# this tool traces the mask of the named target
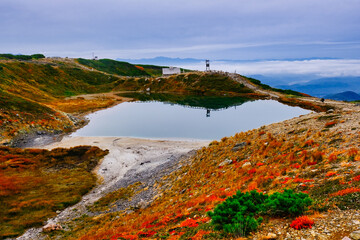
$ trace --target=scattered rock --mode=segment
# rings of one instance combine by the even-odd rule
[[[325,112],[327,113],[333,113],[334,111],[334,109],[330,109]]]
[[[277,235],[273,233],[268,233],[266,237],[262,238],[264,239],[268,239],[269,240],[273,239],[277,239]]]
[[[145,201],[144,201],[142,198],[138,204],[137,203],[137,208],[142,209],[144,209],[148,207],[149,205],[149,203]]]
[[[342,240],[352,240],[348,237],[346,235],[343,239],[342,237]]]
[[[50,223],[46,225],[42,228],[43,232],[49,232],[54,231],[61,230],[63,229],[61,225],[60,224],[56,224]]]
[[[243,164],[242,167],[242,168],[251,167],[251,163],[249,162],[247,162]]]
[[[356,230],[358,231],[355,231],[350,234],[350,238],[351,238],[355,240],[360,240],[360,230]]]
[[[226,158],[224,161],[219,164],[219,167],[227,165],[232,163],[233,161],[230,159]]]
[[[233,152],[234,150],[234,152],[239,150],[246,146],[248,144],[246,142],[242,142],[240,143],[235,145],[232,149]]]
[[[143,165],[147,163],[151,163],[151,161],[143,161],[145,162],[141,162],[140,165]]]

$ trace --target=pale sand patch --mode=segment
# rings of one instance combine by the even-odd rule
[[[139,165],[137,170],[140,172],[157,166],[168,161],[172,156],[176,156],[188,153],[189,151],[209,145],[210,141],[204,140],[173,141],[167,140],[157,140],[122,137],[65,137],[61,142],[57,142],[44,147],[47,149],[52,149],[60,147],[67,148],[82,145],[87,145],[96,146],[102,149],[108,149],[109,153],[103,160],[97,168],[97,174],[103,178],[105,183],[121,178],[127,171],[137,165]]]

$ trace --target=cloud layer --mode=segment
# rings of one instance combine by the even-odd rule
[[[2,18],[0,25],[1,34],[0,43],[0,52],[25,53],[41,52],[47,55],[56,55],[74,57],[90,57],[93,51],[100,57],[118,58],[137,58],[163,55],[171,57],[190,57],[220,59],[237,59],[325,57],[356,58],[360,56],[360,1],[356,0],[259,0],[255,1],[241,0],[199,0],[195,1],[181,0],[166,1],[162,0],[51,0],[1,0],[0,5],[0,14]]]
[[[332,60],[322,60],[317,59],[313,60],[293,61],[266,61],[244,62],[228,62],[214,61],[210,63],[212,70],[219,70],[231,72],[235,72],[245,75],[263,75],[267,76],[286,75],[311,75],[317,77],[328,77],[351,76],[360,76],[360,60],[355,59],[351,60],[334,59]],[[182,65],[181,67],[199,70],[204,70],[205,66],[205,62],[198,62],[200,63]]]

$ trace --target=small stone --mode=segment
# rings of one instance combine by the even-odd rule
[[[342,240],[352,240],[348,237],[346,235],[343,239],[342,237]]]
[[[360,240],[360,230],[356,230],[358,231],[355,231],[350,234],[350,238],[351,238],[355,240]]]
[[[346,112],[351,112],[353,110],[349,108],[343,108],[342,110]]]
[[[273,233],[268,233],[268,235],[263,239],[270,239],[268,240],[273,239],[277,239],[277,235]]]
[[[247,162],[243,164],[242,167],[242,168],[251,167],[251,163],[249,162]]]
[[[246,142],[242,142],[240,143],[235,145],[231,150],[233,151],[237,151],[246,146],[248,144]]]
[[[333,113],[334,111],[334,109],[329,109],[329,111],[328,109],[326,113]]]
[[[353,223],[357,225],[359,225],[360,223],[360,221],[358,220],[353,220]]]
[[[226,159],[222,162],[219,164],[219,167],[231,164],[233,161],[227,158],[228,159]]]
[[[59,224],[54,224],[50,223],[46,225],[42,228],[43,232],[49,232],[58,230],[62,230],[63,229],[61,225]]]

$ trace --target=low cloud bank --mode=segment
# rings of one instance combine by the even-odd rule
[[[312,60],[306,60],[286,61],[282,60],[266,61],[236,62],[238,61],[211,61],[211,70],[220,70],[230,72],[235,72],[244,75],[313,75],[319,77],[360,76],[360,59],[316,59]],[[180,67],[198,70],[205,70],[205,62],[198,62],[196,63],[192,63],[182,64]]]

